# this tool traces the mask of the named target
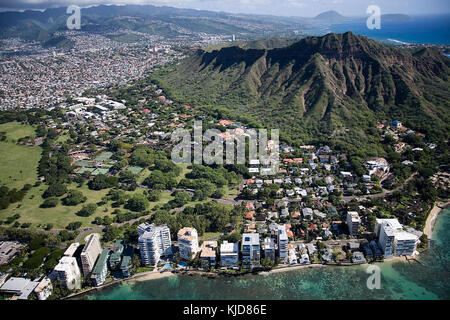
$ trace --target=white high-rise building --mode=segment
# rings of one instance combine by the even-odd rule
[[[378,243],[382,250],[385,258],[396,256],[406,255],[409,256],[413,255],[419,242],[419,237],[411,233],[404,231],[402,226],[397,219],[376,219],[376,223],[375,232],[379,238]]]
[[[417,245],[419,242],[419,240],[417,236],[411,233],[404,231],[395,234],[395,255],[400,256],[412,256],[416,250]]]
[[[283,263],[288,263],[288,238],[285,225],[279,225],[278,228],[278,255]]]
[[[198,238],[197,229],[189,227],[185,227],[180,229],[177,235],[178,237],[178,243],[180,255],[182,259],[188,260],[192,259],[196,255],[199,250],[198,245]]]
[[[237,268],[238,266],[238,254],[239,256],[238,248],[238,244],[236,243],[229,243],[228,241],[224,241],[221,245],[220,247],[220,251],[221,267],[226,268]]]
[[[261,258],[260,249],[260,243],[259,234],[255,233],[244,233],[242,237],[242,264],[244,268],[251,269],[255,268],[260,266],[260,256]]]
[[[100,234],[94,233],[86,237],[86,243],[80,255],[82,264],[83,275],[86,277],[90,274],[94,267],[97,259],[100,254],[102,250],[100,242]]]
[[[171,245],[172,245],[171,241],[170,230],[166,225],[156,226],[153,224],[143,223],[138,226],[139,242],[140,253],[141,255],[141,260],[144,265],[156,265],[160,261],[161,257],[165,257],[172,254]]]
[[[353,235],[358,233],[359,231],[360,226],[361,222],[360,218],[357,212],[355,211],[349,211],[347,214],[347,224],[349,231],[350,234]]]
[[[378,242],[380,247],[383,251],[384,255],[385,258],[392,257],[394,253],[394,248],[395,236],[394,229],[388,224],[382,226],[381,229]]]
[[[63,256],[60,260],[58,264],[53,271],[57,279],[69,289],[71,290],[76,289],[81,289],[81,273],[79,268],[75,257]]]

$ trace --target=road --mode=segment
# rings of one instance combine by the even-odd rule
[[[104,228],[105,227],[89,227],[87,228],[83,228],[80,233],[76,238],[74,241],[75,242],[79,242],[80,244],[83,240],[84,242],[84,237],[88,235],[87,234],[94,232],[102,232]]]
[[[353,200],[354,199],[361,199],[365,198],[370,199],[378,198],[382,198],[395,192],[400,190],[402,188],[418,174],[417,172],[404,181],[404,183],[392,190],[388,190],[383,188],[381,193],[365,195],[357,196],[343,196],[343,200],[347,202],[349,202]]]

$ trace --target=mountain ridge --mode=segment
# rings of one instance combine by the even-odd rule
[[[155,74],[154,79],[177,98],[193,103],[216,105],[228,111],[240,114],[247,114],[262,123],[291,131],[291,138],[307,141],[314,135],[329,136],[335,132],[354,127],[363,131],[383,118],[398,117],[417,128],[430,133],[436,128],[449,128],[445,122],[449,119],[449,81],[450,60],[439,53],[429,49],[413,52],[384,45],[370,39],[349,32],[342,34],[329,34],[322,37],[307,37],[287,47],[270,49],[245,49],[238,47],[229,47],[209,52],[200,50],[180,64]]]

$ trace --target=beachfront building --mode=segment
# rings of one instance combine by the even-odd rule
[[[277,232],[278,244],[278,255],[280,258],[282,263],[287,263],[288,261],[288,238],[285,225],[279,225],[278,228]]]
[[[227,241],[225,241],[221,244],[220,249],[221,268],[238,268],[238,262],[239,264],[238,255],[238,244],[236,243],[231,243]]]
[[[255,233],[244,233],[242,237],[242,264],[244,268],[248,269],[252,269],[260,266],[260,243],[259,234]]]
[[[126,255],[124,256],[123,257],[120,265],[120,269],[122,273],[123,277],[130,277],[131,275],[131,269],[130,271],[131,265],[131,256]]]
[[[52,280],[48,277],[44,277],[39,283],[37,287],[34,290],[35,293],[39,301],[40,300],[46,300],[52,293],[53,287],[51,281]]]
[[[383,252],[385,258],[393,257],[394,253],[394,247],[395,237],[394,230],[390,224],[386,222],[383,226],[380,227],[379,238],[379,239],[378,243]]]
[[[375,233],[377,234],[379,240],[378,241],[379,246],[383,252],[384,257],[387,258],[394,256],[400,256],[405,255],[409,256],[413,255],[419,242],[418,236],[412,233],[403,230],[402,226],[397,219],[376,219]]]
[[[153,224],[143,223],[138,226],[139,242],[140,253],[141,255],[141,260],[144,265],[155,265],[159,262],[162,257],[166,257],[172,254],[171,245],[172,245],[171,241],[170,232],[169,228],[166,225],[156,226]]]
[[[76,252],[80,245],[80,243],[76,242],[69,245],[69,246],[66,250],[63,255],[66,256],[70,257],[74,256],[75,252]]]
[[[395,255],[398,256],[412,256],[416,250],[419,240],[417,236],[411,233],[404,231],[403,232],[399,232],[395,234]]]
[[[113,246],[111,249],[112,252],[109,258],[109,265],[111,270],[113,270],[117,269],[120,265],[122,257],[122,253],[124,249],[124,241],[122,240],[116,240]]]
[[[81,289],[81,273],[79,268],[75,257],[71,257],[63,256],[60,260],[58,264],[54,269],[53,272],[58,281],[60,281],[62,285],[66,287],[71,290],[76,289]]]
[[[356,211],[349,211],[347,214],[347,224],[350,235],[354,235],[358,233],[361,223],[360,217]]]
[[[178,243],[180,255],[181,259],[188,260],[194,258],[198,251],[198,238],[197,229],[189,227],[185,227],[180,229],[177,235],[178,239]]]
[[[106,278],[108,270],[108,259],[110,251],[109,249],[103,249],[99,257],[98,258],[90,277],[92,282],[94,286],[99,286],[103,284]]]
[[[216,266],[216,256],[218,244],[217,241],[204,241],[202,244],[201,249],[200,258],[202,261],[202,265],[209,266]]]
[[[265,258],[269,258],[271,261],[275,261],[275,254],[276,252],[275,247],[275,243],[274,239],[270,237],[266,237],[264,240],[264,256]]]
[[[93,233],[86,238],[86,243],[81,253],[81,258],[83,274],[86,278],[90,274],[94,267],[97,259],[100,254],[102,250],[100,242],[100,235],[96,233]]]
[[[108,271],[107,263],[108,261],[109,253],[109,249],[103,249],[103,250],[99,257],[91,274],[91,280],[94,286],[99,286],[103,284],[106,278]]]

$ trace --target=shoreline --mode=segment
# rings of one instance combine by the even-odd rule
[[[174,276],[184,275],[185,276],[197,276],[211,278],[224,278],[228,275],[219,273],[197,270],[189,270],[191,271],[171,272],[167,271],[162,273],[158,271],[157,272],[153,271],[137,274],[129,278],[115,280],[100,287],[95,287],[88,290],[70,295],[61,299],[62,300],[70,299],[83,296],[92,293],[101,291],[112,286],[119,285],[123,283],[132,283],[144,281],[148,281],[158,279]],[[254,274],[253,273],[237,274],[231,274],[228,276],[239,277],[246,275],[260,275],[262,276],[311,268],[338,267],[351,267],[369,265],[369,263],[365,263],[363,264],[317,264],[299,265],[278,267],[267,271],[260,271]],[[408,258],[402,256],[400,257],[394,257],[386,259],[380,263],[389,262],[396,262],[400,261],[407,262]]]
[[[430,212],[427,218],[423,232],[427,237],[430,241],[432,238],[432,234],[437,218],[442,210],[447,209],[450,205],[450,201],[446,201],[448,202],[436,202]]]
[[[126,282],[129,283],[153,280],[180,275],[214,277],[223,277],[226,275],[217,273],[198,270],[191,270],[189,271],[173,272],[165,271],[167,272],[152,271],[136,274],[129,278],[115,280],[100,287],[95,287],[85,291],[62,298],[60,300],[70,299],[92,293],[101,291],[106,288]],[[436,221],[441,211],[450,207],[450,201],[446,202],[436,202],[428,215],[423,233],[426,234],[429,240],[432,239],[432,232]],[[257,273],[258,275],[273,274],[299,270],[308,268],[312,268],[340,266],[348,267],[349,266],[355,266],[368,265],[368,263],[362,264],[341,265],[335,264],[317,264],[299,265],[278,267],[268,271],[262,271]],[[407,262],[411,260],[404,256],[394,257],[385,259],[380,263],[391,262]],[[236,277],[244,275],[242,274],[235,274]]]

